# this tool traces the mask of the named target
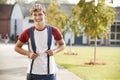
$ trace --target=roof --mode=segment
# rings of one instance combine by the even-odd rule
[[[13,10],[14,5],[8,4],[0,4],[0,19],[10,19],[11,14],[12,12],[12,8]]]
[[[30,9],[32,6],[32,4],[22,4],[20,5],[21,7],[22,12],[24,16],[25,17],[29,17],[30,15]],[[66,13],[70,15],[72,13],[71,10],[71,8],[75,5],[73,4],[60,4],[60,8]],[[46,9],[48,8],[49,4],[50,3],[40,3],[44,5]]]
[[[21,4],[20,7],[21,5],[22,12],[25,18],[26,17],[30,17],[30,9],[32,6],[32,4]],[[60,7],[63,11],[69,15],[71,15],[72,14],[71,9],[74,5],[75,7],[75,4],[60,4]],[[120,20],[120,7],[116,7],[114,8],[116,12],[115,18],[117,19],[115,20]],[[49,3],[39,3],[42,4],[45,6],[46,10],[47,9],[49,5]]]

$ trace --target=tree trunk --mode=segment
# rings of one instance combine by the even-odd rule
[[[70,51],[71,53],[72,41],[72,32],[70,32]]]
[[[104,46],[108,46],[109,44],[109,34],[106,34],[104,38]]]
[[[96,53],[97,41],[97,37],[95,37],[94,49],[94,64],[96,61]]]
[[[87,45],[91,45],[90,44],[89,34],[87,37]]]

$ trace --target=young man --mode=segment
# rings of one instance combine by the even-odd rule
[[[34,40],[36,47],[36,53],[34,53],[32,49],[32,45],[31,42],[32,43],[30,39],[30,28],[27,29],[22,33],[21,34],[18,38],[18,42],[17,40],[15,47],[15,51],[23,55],[25,55],[29,57],[30,59],[30,63],[28,67],[27,74],[28,72],[27,79],[28,80],[56,80],[56,72],[57,68],[54,60],[54,54],[55,54],[60,51],[64,49],[65,47],[65,45],[62,35],[59,30],[55,27],[51,26],[52,36],[53,37],[52,40],[51,47],[48,51],[48,47],[47,42],[48,42],[47,25],[45,23],[46,13],[45,8],[40,4],[36,4],[31,8],[30,12],[32,17],[34,21],[34,32],[33,30],[34,36]],[[31,43],[30,44],[29,47],[30,47],[30,51],[28,51],[22,48],[22,46],[27,42]],[[48,66],[47,57],[48,59],[47,55],[49,55],[50,60],[49,62],[49,66],[50,70],[48,75],[48,68],[47,64]],[[56,41],[58,45],[57,47],[53,47],[54,43],[53,44],[53,39],[56,40]],[[31,69],[31,62],[34,60],[32,67],[32,72]],[[30,73],[31,70],[31,75]],[[30,78],[32,79],[29,79]]]

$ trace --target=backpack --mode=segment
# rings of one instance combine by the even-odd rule
[[[52,40],[52,30],[51,26],[47,25],[47,28],[48,40],[47,39],[48,51],[50,49]],[[36,47],[34,39],[34,27],[31,27],[30,30],[30,39],[32,47],[33,52],[36,53]],[[50,74],[50,59],[48,54],[47,57],[47,73]],[[31,63],[30,74],[32,73],[32,69],[34,61],[33,59]]]

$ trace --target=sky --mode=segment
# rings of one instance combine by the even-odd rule
[[[80,0],[67,0],[72,4],[77,4],[79,1]],[[8,3],[13,3],[17,0],[8,0]],[[27,0],[30,2],[31,2],[36,0]]]
[[[80,0],[67,0],[71,3],[77,4],[79,1]]]
[[[113,0],[113,4],[108,3],[112,0],[106,0],[106,4],[107,4],[114,7],[119,6],[120,6],[120,0]],[[67,0],[71,3],[77,4],[79,1],[80,0]],[[94,1],[98,2],[98,0],[96,0]],[[90,0],[85,0],[88,1],[92,1]]]
[[[113,4],[110,4],[109,1],[111,0],[106,0],[106,3],[111,6],[116,7],[116,6],[120,6],[120,0],[113,0]],[[81,0],[67,0],[72,4],[76,4]],[[9,1],[14,3],[16,1],[14,0],[9,0]],[[36,0],[28,0],[29,2],[34,1]],[[94,0],[97,2],[98,2],[98,0]],[[85,0],[88,1],[92,1],[90,0]]]
[[[113,6],[112,4],[113,7],[120,6],[120,0],[113,0]]]
[[[79,1],[80,0],[67,0],[72,4],[77,4]],[[35,0],[29,0],[29,2],[33,1]]]

